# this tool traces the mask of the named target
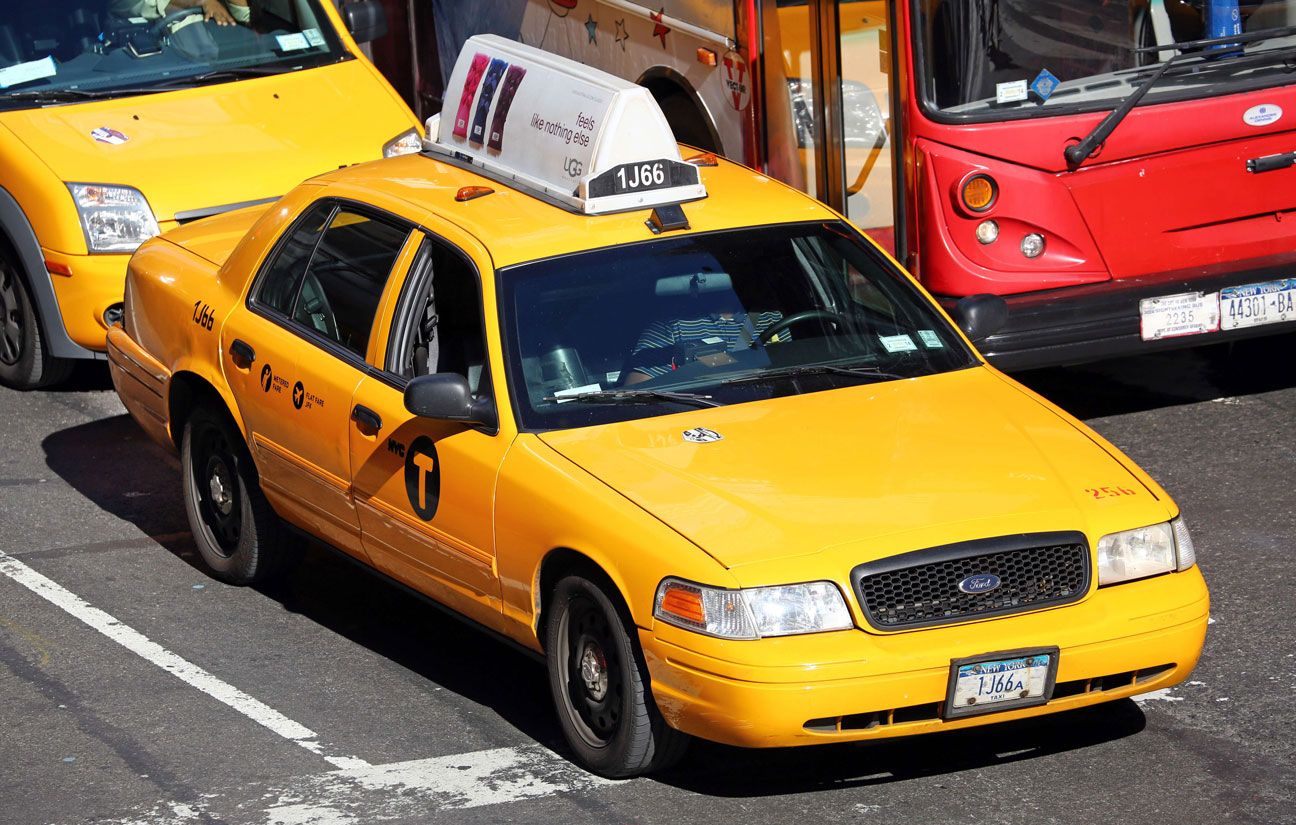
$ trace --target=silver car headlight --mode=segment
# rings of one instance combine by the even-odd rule
[[[410,129],[393,138],[384,145],[382,150],[384,158],[388,158],[403,155],[415,153],[422,151],[422,139],[416,129]]]
[[[1103,536],[1097,545],[1099,586],[1109,585],[1187,569],[1195,563],[1195,552],[1190,534],[1180,517],[1172,521]]]
[[[159,228],[153,212],[141,192],[131,187],[115,185],[86,183],[67,183],[79,214],[89,253],[116,252],[132,252],[144,241],[158,234]]]
[[[849,629],[854,624],[841,592],[835,584],[826,581],[735,590],[710,587],[668,577],[658,586],[653,616],[667,623],[705,634],[730,639],[749,640],[761,638]]]

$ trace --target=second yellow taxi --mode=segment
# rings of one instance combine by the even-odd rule
[[[1179,507],[1145,472],[1087,427],[984,363],[970,343],[994,327],[997,298],[966,299],[952,322],[895,263],[833,210],[748,168],[680,151],[646,89],[497,37],[475,37],[464,47],[423,153],[348,168],[305,182],[277,203],[190,224],[143,244],[130,263],[123,323],[108,334],[113,380],[128,409],[157,441],[180,452],[185,503],[198,547],[216,576],[241,584],[269,575],[281,561],[284,520],[486,628],[545,656],[557,715],[577,761],[606,776],[634,776],[672,763],[692,736],[748,747],[801,745],[935,732],[1052,713],[1167,687],[1185,679],[1199,659],[1209,599]]]

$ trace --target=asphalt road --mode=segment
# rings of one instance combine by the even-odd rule
[[[679,768],[661,777],[614,783],[593,778],[567,760],[540,664],[458,624],[320,548],[306,548],[302,564],[276,586],[259,589],[228,587],[207,576],[196,557],[180,500],[177,461],[149,443],[119,405],[101,365],[85,364],[64,389],[27,395],[0,390],[0,816],[0,823],[355,823],[392,822],[731,823],[813,821],[900,823],[1296,823],[1296,484],[1296,336],[1019,376],[1123,447],[1177,498],[1188,517],[1213,597],[1213,619],[1204,656],[1191,682],[1159,694],[1039,720],[906,740],[779,751],[748,751],[699,743]]]

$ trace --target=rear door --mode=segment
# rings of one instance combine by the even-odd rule
[[[306,530],[361,558],[360,527],[350,491],[350,460],[346,441],[351,399],[365,372],[377,310],[391,272],[408,264],[412,250],[406,251],[412,227],[391,217],[348,202],[326,199],[311,203],[283,235],[257,276],[247,303],[233,310],[224,327],[223,353],[231,387],[249,435],[262,487],[280,514]]]

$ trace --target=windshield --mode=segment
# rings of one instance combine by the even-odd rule
[[[921,376],[966,367],[976,362],[957,334],[905,277],[844,223],[769,226],[661,239],[534,262],[500,270],[501,295],[510,384],[523,427],[530,429],[566,428],[677,412],[692,406],[711,406]]]
[[[0,107],[8,109],[149,92],[303,68],[341,59],[347,56],[317,0],[218,0],[205,4],[216,9],[215,19],[206,20],[202,6],[177,10],[165,0],[46,0],[36,3],[9,3],[0,21]]]
[[[1239,21],[1222,30],[1210,7],[1225,5],[1203,0],[1086,0],[1070,3],[1024,0],[915,0],[922,86],[928,107],[946,115],[996,119],[1067,113],[1113,107],[1144,80],[1151,68],[1180,53],[1172,45],[1225,34],[1254,33],[1296,25],[1296,0],[1272,0],[1239,4]],[[1215,47],[1211,57],[1270,56],[1274,59],[1220,60],[1198,61],[1191,70],[1169,74],[1148,93],[1147,102],[1236,91],[1291,82],[1286,60],[1296,42],[1289,32],[1278,31],[1277,36],[1237,47]]]

